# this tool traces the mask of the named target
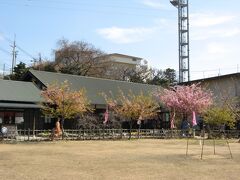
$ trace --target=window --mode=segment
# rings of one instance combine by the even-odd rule
[[[47,124],[51,123],[51,117],[46,115],[45,114],[45,118],[44,122]]]
[[[24,123],[24,114],[22,113],[15,113],[15,123],[18,124]]]

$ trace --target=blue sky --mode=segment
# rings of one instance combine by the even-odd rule
[[[22,61],[30,65],[31,56],[37,57],[40,52],[44,58],[53,59],[52,51],[56,46],[56,41],[64,37],[72,41],[77,40],[83,40],[91,43],[108,53],[112,53],[116,52],[141,57],[147,60],[151,66],[162,69],[170,67],[178,70],[177,9],[172,6],[168,0],[59,0],[0,0],[0,70],[4,63],[9,70],[11,63],[11,55],[7,53],[11,51],[9,40],[13,40],[14,34],[16,34],[17,45],[31,55],[27,55],[21,51],[18,52],[17,62]],[[240,46],[240,14],[239,10],[240,4],[240,0],[189,0],[190,16],[190,57],[191,79],[207,77],[222,74],[237,72],[237,65],[238,63],[240,72],[239,44]]]

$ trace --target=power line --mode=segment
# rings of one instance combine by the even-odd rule
[[[0,50],[5,53],[9,55],[11,55],[11,53],[3,48],[0,47]]]
[[[94,9],[95,7],[99,9],[98,5],[91,8],[76,8],[76,5],[74,8],[70,7],[66,7],[48,6],[44,6],[25,4],[17,4],[2,2],[0,5],[21,6],[25,7],[34,8],[51,9],[67,11],[66,10],[73,12],[71,11],[81,12],[92,13],[105,14],[116,14],[136,16],[148,17],[152,17],[153,15],[148,13],[148,14],[133,13],[125,12],[121,12],[113,10],[114,11],[105,11],[101,10],[101,11]],[[153,8],[152,10],[148,9],[153,12]],[[158,12],[159,14],[159,11],[155,11]]]
[[[37,59],[29,53],[18,45],[16,45],[17,48],[26,55],[34,60]]]
[[[3,35],[2,34],[3,38],[4,39],[10,43],[10,44],[14,44],[15,42],[15,47],[29,57],[34,60],[37,59],[35,57],[25,50],[14,41],[13,41],[9,38]],[[7,52],[10,54],[12,53]]]
[[[94,6],[99,8],[100,6],[102,7],[111,8],[132,9],[139,10],[143,10],[159,12],[159,10],[155,9],[148,7],[150,8],[135,6],[128,6],[118,5],[118,3],[119,2],[115,1],[110,0],[111,4],[110,3],[104,4],[103,1],[98,1],[101,3],[95,2],[96,3],[82,2],[72,2],[68,0],[69,1],[57,0],[49,0],[45,1],[48,5],[50,3],[60,5],[58,4],[70,5],[74,5],[72,6],[76,7],[76,5],[87,6],[94,7]],[[44,1],[45,0],[29,0],[21,3],[26,3],[21,5],[30,6],[34,3],[38,3],[39,2],[43,3]],[[113,4],[114,2],[114,5],[111,5]]]
[[[103,7],[112,8],[131,9],[140,10],[154,11],[159,12],[159,10],[150,8],[146,8],[134,6],[126,6],[118,5],[114,5],[104,4],[101,0],[101,3],[97,3],[81,2],[73,2],[67,1],[51,0],[47,0],[47,3],[54,3],[52,4],[56,3],[58,4],[60,3],[70,5],[75,5],[73,6],[78,5],[89,6],[93,7],[94,6],[100,7],[99,6]],[[28,0],[31,2],[41,2],[38,0]],[[113,1],[110,2],[113,3]],[[40,1],[43,2],[42,0]],[[114,2],[116,2],[115,0]]]

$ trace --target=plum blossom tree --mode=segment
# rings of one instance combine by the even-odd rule
[[[60,84],[56,83],[50,85],[45,89],[41,92],[41,96],[42,96],[44,100],[42,104],[42,109],[43,113],[52,117],[56,118],[61,117],[61,127],[63,131],[63,128],[65,119],[69,119],[73,118],[77,115],[80,115],[88,111],[91,111],[90,105],[88,100],[84,89],[80,89],[79,91],[74,91],[70,90],[69,82],[65,81],[64,82]]]
[[[175,127],[174,126],[174,120],[175,114],[181,116],[188,117],[193,114],[193,112],[199,113],[199,114],[205,111],[212,103],[213,102],[212,97],[212,93],[204,89],[198,84],[193,84],[189,86],[182,86],[178,85],[169,89],[164,89],[163,91],[159,91],[155,92],[155,96],[171,111],[171,128]]]

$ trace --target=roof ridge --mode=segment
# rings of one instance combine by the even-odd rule
[[[192,80],[187,82],[183,82],[183,85],[185,83],[198,81],[202,81],[214,79],[220,78],[233,76],[238,75],[240,75],[240,72],[236,72],[236,73],[225,74],[211,77],[204,78]]]
[[[101,80],[116,82],[121,82],[131,84],[136,84],[149,86],[153,86],[160,87],[160,86],[148,84],[140,83],[130,82],[121,80],[117,80],[102,78],[97,77],[85,76],[71,74],[67,74],[58,72],[51,72],[47,71],[35,70],[31,69],[28,71],[32,72],[30,71],[39,72],[54,74],[58,74],[66,76],[70,76],[79,77],[91,79]]]
[[[109,53],[111,54],[107,54],[107,56],[114,56],[112,55],[123,56],[132,58],[141,59],[142,61],[143,58],[135,56],[129,55],[118,53]]]

